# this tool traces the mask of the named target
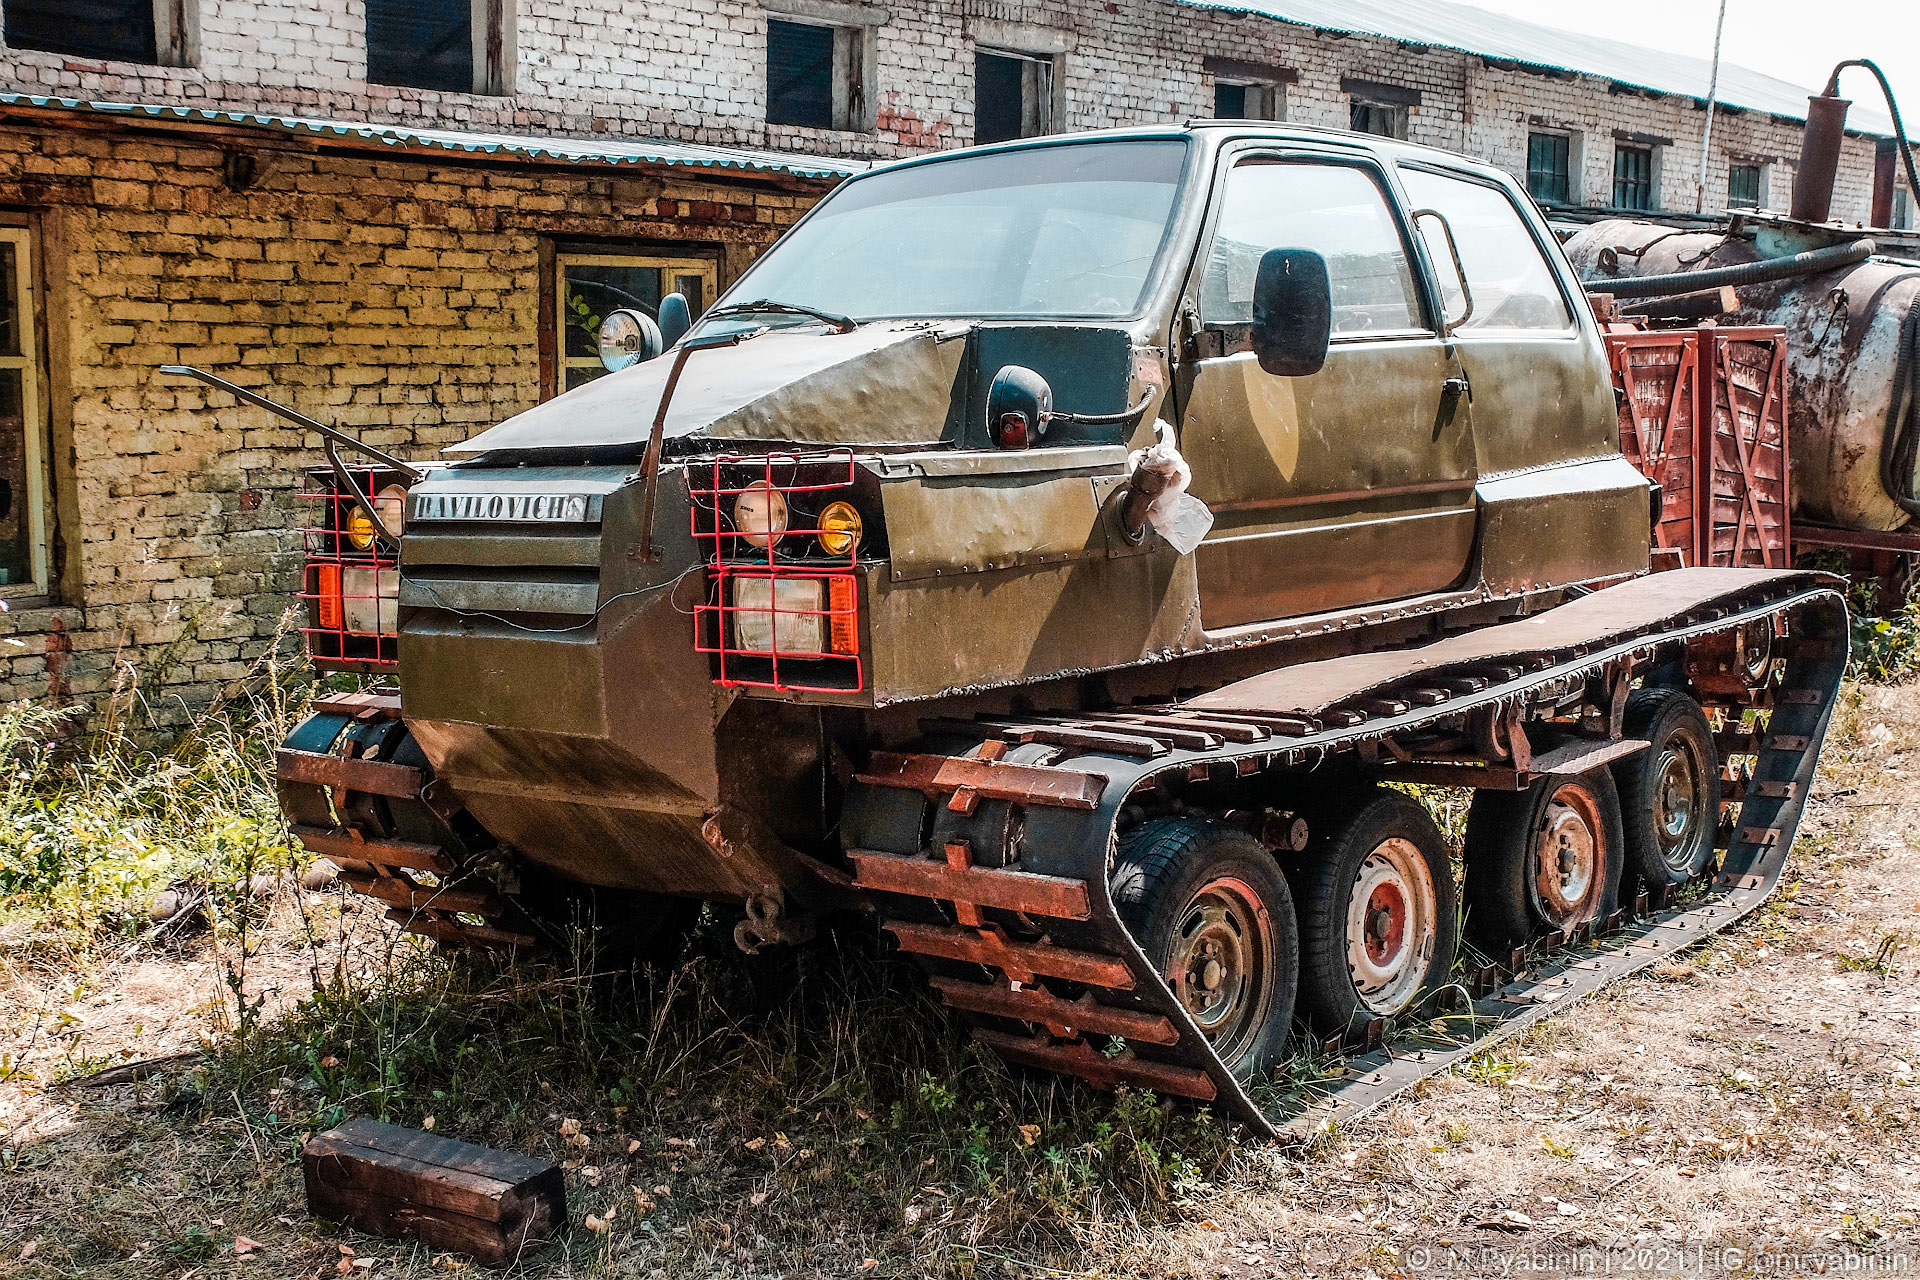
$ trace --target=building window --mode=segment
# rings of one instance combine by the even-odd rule
[[[611,311],[627,307],[657,319],[659,301],[669,293],[677,292],[686,298],[692,315],[698,317],[715,297],[717,274],[714,260],[691,257],[563,251],[555,254],[553,313],[550,321],[560,332],[554,346],[559,360],[558,391],[570,390],[606,373],[598,357],[597,335],[602,320]]]
[[[1047,134],[1053,129],[1056,71],[1054,57],[983,49],[976,52],[975,121],[975,142],[986,143]]]
[[[1617,208],[1640,211],[1652,210],[1654,206],[1653,149],[1646,147],[1621,145],[1616,147],[1614,168],[1613,205]]]
[[[1350,127],[1355,132],[1402,140],[1407,139],[1408,108],[1401,105],[1377,103],[1355,98],[1350,105]]]
[[[511,93],[511,69],[514,63],[512,0],[366,0],[367,78],[372,83],[437,90],[445,92],[503,95]]]
[[[1892,229],[1908,229],[1912,226],[1913,216],[1912,210],[1913,198],[1906,187],[1896,187],[1891,217]]]
[[[1757,209],[1761,207],[1763,188],[1763,166],[1756,164],[1737,164],[1730,165],[1728,185],[1728,209],[1748,208]]]
[[[1269,83],[1217,80],[1215,86],[1215,103],[1214,118],[1221,119],[1277,120],[1282,118],[1280,86]]]
[[[180,65],[183,61],[185,33],[172,30],[176,21],[190,19],[190,4],[164,0],[4,0],[4,37],[6,45],[14,49],[37,50],[85,58],[149,64]]]
[[[1539,203],[1563,205],[1572,204],[1572,190],[1570,160],[1570,139],[1567,135],[1534,132],[1529,134],[1526,183],[1529,194]]]
[[[42,399],[40,367],[37,348],[30,233],[25,227],[0,227],[0,595],[44,595],[48,589],[46,466],[40,418]]]
[[[865,132],[874,126],[867,114],[871,28],[839,26],[775,17],[769,19],[767,42],[767,123]]]

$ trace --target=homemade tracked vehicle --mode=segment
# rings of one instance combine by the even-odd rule
[[[1606,353],[1577,279],[1524,194],[1492,168],[1371,137],[1238,123],[1050,138],[893,164],[844,183],[690,328],[678,299],[609,317],[600,340],[611,374],[500,423],[436,466],[341,458],[312,476],[306,634],[319,666],[397,675],[399,691],[323,697],[278,755],[282,803],[298,837],[409,929],[448,944],[531,945],[583,920],[603,947],[634,955],[670,951],[703,899],[741,912],[735,938],[747,949],[804,939],[825,913],[866,911],[1007,1061],[1216,1104],[1264,1133],[1357,1112],[1506,1032],[1737,919],[1770,893],[1798,824],[1847,655],[1846,608],[1835,580],[1802,572],[1649,568],[1650,485],[1620,455]],[[1303,1094],[1272,1084],[1296,1015],[1347,1062]],[[1474,787],[1461,876],[1427,810],[1397,783]]]

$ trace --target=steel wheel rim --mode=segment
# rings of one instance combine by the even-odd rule
[[[1359,866],[1348,900],[1346,926],[1348,968],[1360,1003],[1371,1012],[1385,1017],[1401,1013],[1412,1004],[1424,985],[1437,942],[1439,922],[1431,869],[1413,841],[1395,836],[1379,844]]]
[[[1166,972],[1170,987],[1223,1060],[1233,1062],[1248,1048],[1261,1025],[1276,979],[1276,954],[1271,917],[1254,889],[1239,878],[1224,876],[1201,885],[1180,913]]]
[[[1592,918],[1600,889],[1604,829],[1596,801],[1584,787],[1570,783],[1559,787],[1548,800],[1533,842],[1530,886],[1535,907],[1540,916],[1558,929]]]
[[[1701,766],[1689,744],[1674,736],[1664,745],[1656,762],[1652,815],[1655,835],[1665,864],[1676,873],[1689,874],[1693,868],[1693,858],[1704,803]]]

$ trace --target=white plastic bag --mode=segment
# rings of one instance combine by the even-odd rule
[[[1192,479],[1191,470],[1175,445],[1173,428],[1165,420],[1157,419],[1154,424],[1156,442],[1147,449],[1135,451],[1128,459],[1128,474],[1142,466],[1170,477],[1172,482],[1153,500],[1147,511],[1147,523],[1182,555],[1192,554],[1213,525],[1213,516],[1207,504],[1187,492]]]

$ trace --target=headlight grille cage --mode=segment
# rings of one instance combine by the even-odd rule
[[[714,677],[719,685],[789,692],[858,692],[866,687],[860,630],[859,539],[849,540],[844,554],[830,554],[821,545],[819,515],[834,501],[852,498],[858,470],[850,451],[811,453],[730,454],[689,464],[692,534],[707,566],[707,590],[694,611],[696,651],[713,655]],[[765,529],[737,529],[733,515],[743,495],[778,495],[775,501],[755,504],[759,510],[785,508],[785,525],[768,544]]]
[[[397,668],[399,549],[377,534],[367,548],[356,547],[346,533],[350,516],[359,503],[329,467],[306,471],[299,497],[310,505],[310,517],[302,531],[306,559],[300,596],[304,609],[304,623],[300,628],[308,655],[315,665],[328,670],[385,671]],[[362,492],[373,495],[393,485],[406,486],[407,478],[389,467],[350,464],[347,469]]]

